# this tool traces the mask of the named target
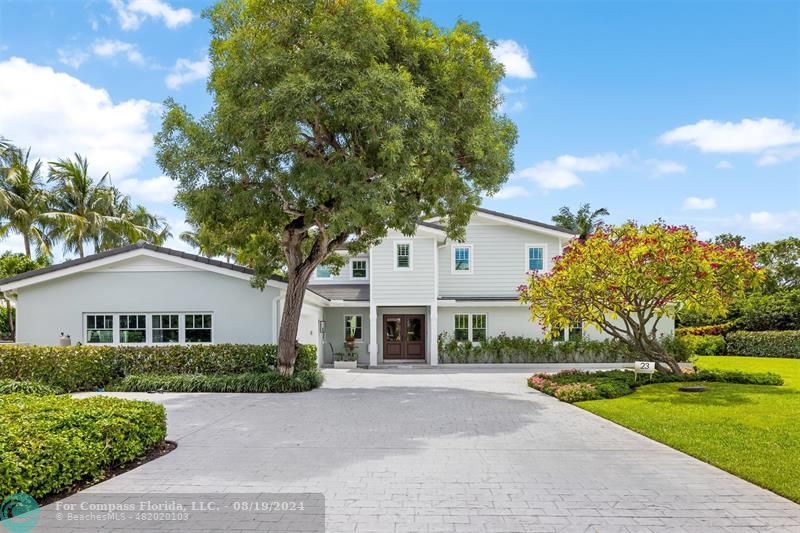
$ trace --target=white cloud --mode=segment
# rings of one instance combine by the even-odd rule
[[[82,50],[76,49],[58,49],[57,52],[59,62],[67,65],[73,68],[78,68],[89,58],[89,54]]]
[[[106,90],[93,87],[67,74],[55,72],[52,68],[32,64],[21,58],[15,57],[0,63],[0,79],[13,79],[16,83],[0,84],[0,131],[19,146],[32,146],[35,156],[48,160],[78,152],[88,157],[91,171],[99,175],[109,170],[114,178],[122,179],[136,172],[142,161],[151,151],[153,133],[148,122],[161,111],[158,104],[145,100],[128,100],[114,104]]]
[[[106,58],[112,58],[120,54],[124,54],[131,63],[142,65],[146,62],[135,44],[125,42],[117,40],[110,40],[104,39],[95,41],[92,47],[92,51],[96,56]]]
[[[742,222],[756,230],[766,232],[773,232],[788,231],[789,234],[796,234],[800,233],[800,211],[776,212],[760,211],[758,212],[752,212],[745,217],[737,216],[738,220]]]
[[[686,166],[675,161],[665,160],[659,160],[651,159],[646,162],[652,169],[654,175],[657,176],[676,173],[683,173],[687,170]]]
[[[577,173],[592,172],[601,173],[615,167],[621,166],[627,158],[614,153],[606,153],[585,157],[578,157],[570,155],[563,155],[553,160],[542,162],[518,172],[517,176],[529,179],[544,189],[562,189],[582,184],[582,180]]]
[[[732,164],[726,160],[723,160],[719,161],[715,167],[715,168],[720,169],[730,169],[734,168],[733,164]]]
[[[529,197],[529,191],[524,187],[516,185],[508,185],[504,187],[492,197],[495,199],[502,200],[525,197]]]
[[[714,209],[717,205],[716,200],[712,197],[707,198],[693,197],[689,197],[684,200],[683,208],[687,210],[701,210]]]
[[[194,16],[191,10],[187,8],[174,9],[167,3],[160,0],[129,0],[126,4],[125,0],[109,0],[112,6],[116,12],[121,28],[126,31],[138,29],[146,18],[161,19],[168,28],[174,29],[191,22]]]
[[[175,181],[166,176],[161,176],[153,178],[142,180],[130,178],[115,182],[115,184],[123,193],[127,194],[140,201],[159,203],[172,203],[176,193],[176,185]]]
[[[165,79],[165,82],[168,87],[175,90],[179,89],[182,85],[207,78],[210,72],[210,63],[208,57],[202,59],[194,62],[187,59],[179,58],[169,74]]]
[[[790,161],[800,157],[800,145],[790,146],[781,148],[777,148],[768,150],[760,157],[756,163],[759,166],[769,166]]]
[[[505,75],[513,78],[532,79],[537,76],[529,61],[527,49],[523,47],[513,40],[498,40],[492,50],[492,54],[495,60],[502,64],[505,69]]]
[[[738,123],[703,120],[694,124],[683,126],[664,133],[660,138],[660,142],[667,144],[685,143],[695,146],[704,152],[723,153],[758,153],[767,149],[800,143],[800,129],[795,128],[794,123],[788,123],[780,119],[760,118],[762,119],[745,119]]]

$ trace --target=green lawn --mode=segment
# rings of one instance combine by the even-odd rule
[[[707,391],[702,393],[680,393],[676,383],[642,386],[635,393],[617,399],[582,402],[576,405],[691,455],[800,503],[800,359],[787,359],[744,357],[701,357],[697,364],[701,368],[713,368],[759,372],[771,371],[780,374],[785,380],[785,386],[767,386],[706,383]]]

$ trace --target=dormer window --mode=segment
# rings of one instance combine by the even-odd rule
[[[328,279],[332,277],[332,274],[329,266],[325,265],[320,265],[316,267],[315,276],[318,279]]]
[[[467,245],[462,244],[458,245],[453,245],[452,269],[453,273],[471,273],[473,268],[473,249],[472,245],[466,244]]]
[[[412,257],[412,243],[409,241],[399,241],[395,243],[395,270],[410,270],[413,268]]]

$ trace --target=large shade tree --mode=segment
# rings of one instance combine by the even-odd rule
[[[562,330],[575,322],[595,327],[630,347],[633,351],[658,362],[661,369],[676,372],[680,371],[679,365],[659,340],[658,325],[665,317],[674,316],[677,309],[700,310],[711,316],[722,316],[728,304],[760,279],[761,273],[756,267],[754,254],[745,248],[724,246],[697,241],[694,229],[683,226],[669,226],[659,223],[642,226],[629,222],[621,226],[600,228],[585,240],[574,239],[555,262],[551,272],[534,272],[526,285],[519,287],[521,300],[529,304],[532,318],[552,331]]]
[[[482,195],[497,192],[512,168],[512,151],[517,131],[509,119],[498,114],[498,86],[504,68],[492,58],[491,43],[474,23],[458,22],[453,29],[443,29],[417,16],[415,2],[360,0],[308,0],[293,2],[225,0],[206,11],[213,35],[209,54],[212,68],[208,87],[214,99],[213,110],[198,121],[173,101],[168,101],[161,132],[156,137],[158,161],[168,175],[179,182],[178,202],[186,209],[189,221],[233,248],[256,269],[255,285],[262,285],[275,270],[283,268],[288,282],[278,342],[280,372],[291,373],[295,358],[298,323],[305,289],[316,266],[325,261],[334,262],[333,251],[344,245],[352,253],[363,251],[386,235],[388,227],[411,235],[418,221],[429,216],[442,216],[451,236],[459,236]]]

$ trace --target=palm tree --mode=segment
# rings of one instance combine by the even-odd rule
[[[0,224],[0,238],[12,233],[20,234],[23,239],[26,257],[31,258],[31,245],[34,244],[38,255],[50,256],[50,243],[46,213],[49,195],[44,186],[42,174],[42,163],[39,159],[31,165],[29,148],[27,152],[5,145],[3,155],[3,163],[0,184],[0,216],[4,220]]]
[[[116,222],[112,216],[114,199],[113,191],[108,185],[108,172],[96,182],[88,175],[88,161],[76,152],[75,159],[63,159],[50,163],[50,182],[55,183],[52,195],[52,211],[46,215],[53,221],[56,235],[63,240],[66,251],[78,254],[82,258],[85,254],[85,244],[96,243],[101,239],[102,232]]]
[[[142,205],[133,206],[130,197],[121,193],[117,188],[111,187],[112,202],[106,225],[95,238],[94,243],[96,252],[126,245],[142,239],[157,245],[163,244],[171,235],[170,230],[165,218],[151,213]]]
[[[577,212],[573,214],[570,209],[566,206],[561,207],[558,214],[552,217],[552,221],[557,225],[563,228],[574,232],[578,234],[580,239],[585,239],[599,227],[604,223],[602,216],[607,216],[611,213],[605,208],[602,208],[592,211],[589,202],[581,205]]]
[[[212,241],[205,232],[203,232],[197,225],[192,225],[192,229],[179,233],[179,239],[197,249],[201,255],[211,258],[217,256],[224,256],[229,264],[237,255],[236,251],[233,247],[226,245],[220,245]]]

